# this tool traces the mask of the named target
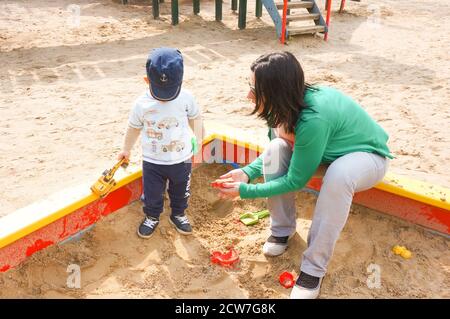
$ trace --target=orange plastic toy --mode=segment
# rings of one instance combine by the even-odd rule
[[[239,261],[239,256],[237,252],[237,251],[232,248],[226,253],[222,253],[217,251],[212,252],[211,257],[211,262],[226,267],[231,267]]]
[[[212,187],[215,188],[225,188],[223,184],[233,182],[233,179],[231,178],[227,178],[225,179],[217,179],[213,182],[211,184]]]
[[[283,272],[279,277],[279,281],[282,286],[286,288],[291,288],[293,287],[295,283],[293,274],[292,274],[288,272]]]

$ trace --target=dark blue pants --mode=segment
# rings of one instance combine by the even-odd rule
[[[188,205],[188,199],[190,195],[190,182],[192,163],[190,162],[184,162],[172,165],[159,165],[143,161],[143,176],[144,198],[144,203],[145,205],[143,209],[145,214],[150,217],[158,218],[163,211],[164,203],[164,198],[167,182],[169,180],[168,191],[170,202],[171,211],[172,215],[183,215]]]

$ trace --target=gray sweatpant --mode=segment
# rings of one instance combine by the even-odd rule
[[[347,220],[354,193],[372,188],[384,177],[388,167],[388,159],[373,153],[361,152],[354,152],[340,157],[330,164],[326,171],[316,204],[313,218],[307,241],[308,247],[304,252],[301,267],[301,271],[317,277],[324,277],[337,240]],[[296,219],[295,192],[292,192],[268,198],[268,206],[270,213],[272,235],[277,237],[290,236],[296,232]],[[284,139],[276,138],[269,143],[263,154],[263,171],[265,180],[269,181],[286,174],[292,155],[292,150],[290,146]]]

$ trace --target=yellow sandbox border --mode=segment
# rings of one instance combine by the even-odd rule
[[[75,200],[66,206],[62,205],[59,207],[51,207],[53,201],[46,201],[34,203],[1,218],[0,219],[0,249],[55,221],[60,219],[79,209],[88,205],[99,198],[90,191],[90,185],[86,185],[80,192],[78,187],[76,191],[70,189],[64,194],[58,196],[67,196],[67,198],[75,198]],[[137,179],[142,177],[142,169],[137,166],[131,166],[125,171],[118,171],[115,178],[117,183],[112,190],[113,191],[122,187]],[[33,212],[38,213],[47,209],[48,213],[43,213],[41,218],[38,218],[24,226],[20,221],[29,221],[33,216]]]

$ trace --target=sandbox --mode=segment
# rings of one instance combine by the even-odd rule
[[[98,199],[85,188],[66,190],[53,198],[30,206],[1,220],[0,255],[0,273],[1,297],[74,298],[89,297],[224,298],[285,298],[290,292],[278,283],[278,275],[285,271],[297,273],[304,249],[316,198],[315,192],[320,188],[320,178],[311,180],[306,190],[297,194],[297,232],[285,254],[277,258],[267,258],[262,253],[262,246],[269,233],[269,219],[262,219],[257,225],[246,226],[239,221],[240,214],[265,209],[267,204],[262,199],[230,202],[218,200],[217,191],[210,187],[210,182],[239,163],[246,163],[261,153],[263,147],[215,133],[205,140],[201,161],[196,160],[191,187],[192,191],[188,213],[194,228],[194,235],[186,237],[177,233],[168,222],[167,213],[163,214],[157,234],[147,241],[136,236],[136,228],[143,217],[141,203],[137,200],[142,192],[140,168],[134,167],[118,173],[116,189],[103,199]],[[434,206],[436,199],[423,193],[413,193],[411,185],[400,185],[398,176],[392,184],[385,182],[370,191],[359,193],[354,202],[377,209],[382,213],[357,205],[353,205],[348,222],[337,244],[320,297],[450,297],[450,262],[448,234],[448,209]],[[232,245],[240,255],[240,262],[232,268],[224,268],[210,262],[211,251],[224,251]],[[405,245],[413,252],[413,258],[406,260],[390,251],[397,244]],[[80,269],[80,287],[67,285],[73,264]],[[374,265],[380,269],[380,288],[375,288],[369,283]],[[34,210],[34,220],[29,219]]]

